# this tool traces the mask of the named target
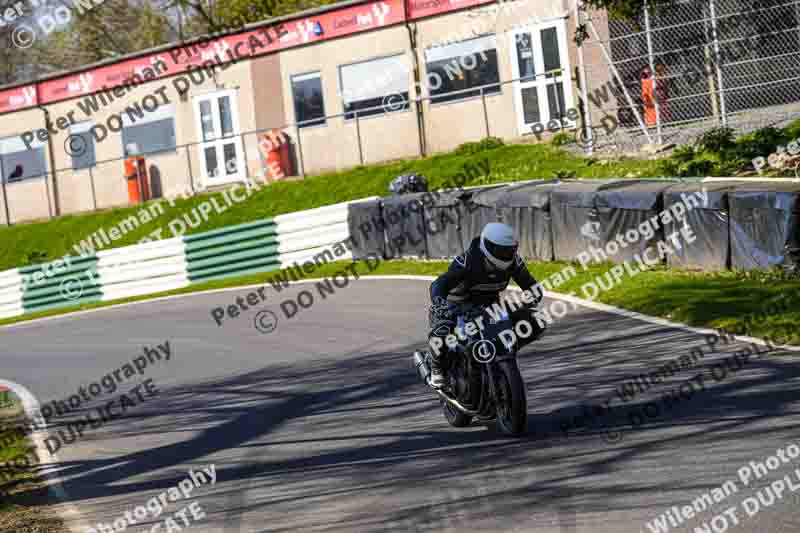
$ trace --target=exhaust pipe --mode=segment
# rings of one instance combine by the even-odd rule
[[[431,373],[430,368],[423,353],[415,351],[412,356],[415,368],[419,377],[425,384],[429,386],[429,378]],[[434,389],[441,399],[447,402],[463,413],[474,416],[478,414],[479,410],[472,410],[467,408],[455,399],[438,389]]]
[[[475,416],[479,414],[480,410],[473,410],[468,408],[464,406],[456,399],[451,397],[441,390],[435,389],[435,392],[445,401],[463,413],[471,416]]]
[[[431,372],[429,366],[425,360],[425,356],[419,351],[415,351],[412,356],[412,359],[418,375],[423,382],[423,383],[428,384]]]

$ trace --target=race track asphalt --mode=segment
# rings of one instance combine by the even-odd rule
[[[217,483],[196,488],[188,500],[172,503],[162,515],[126,529],[141,533],[196,499],[207,516],[184,530],[216,533],[398,531],[603,533],[650,532],[647,523],[675,505],[684,505],[731,479],[739,490],[683,524],[662,531],[690,532],[734,505],[739,524],[729,522],[727,531],[760,533],[800,531],[799,493],[790,493],[750,518],[738,504],[766,484],[800,469],[800,457],[746,487],[736,475],[739,468],[800,440],[797,354],[774,352],[749,359],[741,369],[715,381],[710,371],[745,344],[735,342],[628,401],[613,396],[615,388],[639,373],[647,373],[705,343],[702,334],[582,307],[559,320],[538,343],[523,350],[519,362],[527,386],[530,434],[522,439],[500,437],[484,425],[459,430],[448,426],[433,395],[416,379],[409,354],[423,345],[428,282],[408,280],[359,280],[322,300],[312,284],[295,285],[278,293],[269,287],[267,302],[217,326],[211,318],[211,308],[230,305],[253,289],[199,294],[108,309],[0,329],[0,377],[26,386],[42,403],[67,397],[141,354],[142,347],[170,341],[172,358],[151,365],[127,387],[150,377],[160,393],[59,451],[57,469],[67,496],[60,510],[77,509],[82,522],[71,522],[77,532],[80,524],[110,523],[176,484],[191,470],[215,464]],[[590,401],[599,404],[610,397],[612,413],[566,435],[564,430]],[[278,303],[305,290],[314,291],[316,302],[289,320],[282,315]],[[253,326],[257,311],[273,310],[278,317],[276,330],[263,334]],[[690,397],[668,410],[659,398],[682,383]],[[706,375],[702,390],[685,383],[697,373]],[[649,401],[648,416],[640,420],[628,412],[643,412]]]

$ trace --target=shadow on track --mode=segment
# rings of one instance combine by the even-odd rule
[[[661,364],[703,340],[698,334],[650,325],[630,328],[631,319],[602,317],[604,326],[626,333],[614,336],[598,334],[593,312],[585,313],[584,320],[559,323],[541,342],[521,353],[520,364],[528,389],[530,427],[537,429],[525,439],[501,438],[479,426],[459,431],[447,426],[436,399],[416,378],[409,356],[418,343],[383,352],[370,345],[333,357],[266,366],[258,371],[167,388],[132,415],[88,435],[87,441],[100,448],[127,437],[158,443],[154,447],[103,459],[63,463],[59,472],[73,503],[111,495],[126,496],[131,506],[144,503],[145,493],[174,487],[191,465],[218,464],[219,485],[207,493],[223,497],[209,516],[229,533],[242,531],[250,512],[270,517],[269,531],[329,529],[353,530],[454,530],[500,517],[533,517],[533,508],[550,510],[549,524],[563,532],[576,530],[576,514],[635,508],[644,491],[641,487],[595,480],[622,472],[633,462],[690,441],[716,443],[746,438],[753,424],[767,417],[785,417],[796,400],[789,384],[800,372],[785,361],[759,360],[730,380],[707,390],[700,401],[691,401],[623,441],[609,445],[593,427],[565,438],[557,423],[563,416],[573,416],[584,403],[607,397],[623,380]],[[696,478],[682,484],[681,491],[703,490],[715,486],[717,480]],[[650,491],[660,505],[671,504],[655,485]],[[626,416],[610,419],[610,427],[627,428]]]

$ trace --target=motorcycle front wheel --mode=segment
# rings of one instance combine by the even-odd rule
[[[499,433],[517,437],[524,435],[527,429],[527,405],[525,387],[515,359],[498,362],[495,374],[496,385],[495,390],[497,398],[495,398],[497,414],[496,423],[496,429]]]

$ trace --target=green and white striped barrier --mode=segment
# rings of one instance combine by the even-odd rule
[[[185,237],[189,279],[195,282],[280,269],[294,262],[301,262],[325,253],[328,247],[349,237],[347,219],[349,202],[301,212],[281,215],[274,218]],[[353,255],[341,255],[336,259],[347,259]]]
[[[42,265],[33,265],[19,268],[19,272],[23,276],[22,283],[23,292],[22,299],[24,313],[39,311],[70,305],[88,303],[100,301],[102,294],[100,286],[100,281],[95,274],[98,260],[97,255],[89,256],[67,257]]]
[[[22,276],[17,268],[0,272],[0,318],[5,318],[19,315],[24,312],[23,305],[23,299]]]
[[[187,236],[100,251],[90,256],[67,257],[42,265],[34,265],[0,272],[0,319],[59,307],[125,298],[167,291],[210,280],[276,270],[305,261],[323,262],[353,258],[350,251],[333,254],[331,247],[349,238],[348,219],[348,205],[355,202],[346,202]],[[373,197],[356,201],[368,201],[377,199]]]
[[[181,288],[189,285],[187,273],[186,245],[181,237],[98,252],[97,272],[99,276],[102,293],[101,301],[106,301]]]

